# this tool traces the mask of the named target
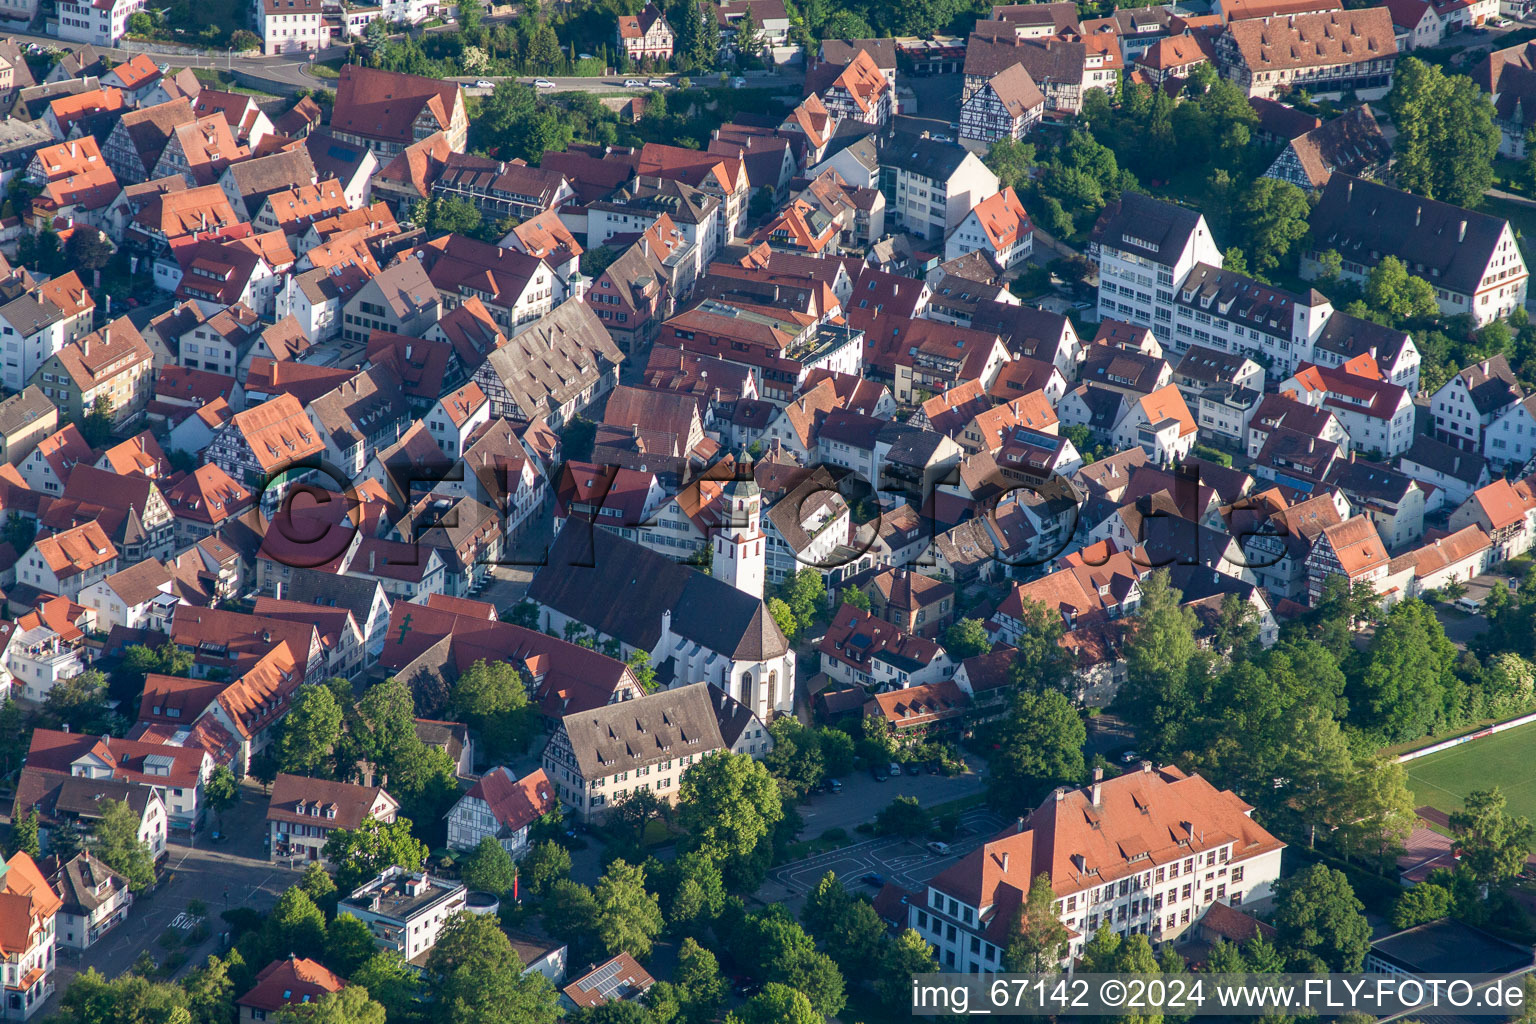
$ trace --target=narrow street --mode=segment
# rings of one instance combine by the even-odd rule
[[[128,918],[87,950],[78,951],[59,944],[55,994],[40,1011],[44,1016],[58,1009],[58,1000],[74,975],[92,967],[109,978],[125,973],[146,949],[163,962],[169,954],[158,939],[173,928],[182,942],[198,922],[206,925],[209,936],[196,946],[177,946],[187,959],[176,975],[187,973],[224,947],[225,924],[218,915],[227,908],[246,907],[264,913],[302,872],[267,860],[265,846],[267,797],[256,784],[242,786],[239,805],[223,814],[222,830],[229,840],[215,843],[210,839],[215,827],[212,818],[192,845],[172,841],[157,889],[136,899]],[[207,907],[206,917],[200,922],[184,915],[195,900]]]

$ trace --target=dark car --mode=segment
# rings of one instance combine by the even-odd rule
[[[859,881],[876,888],[884,888],[885,880],[881,874],[871,872],[864,874]]]
[[[927,773],[931,775],[936,775],[940,774],[940,765],[936,762],[932,762],[927,765]]]
[[[922,766],[916,762],[912,762],[907,765],[907,774],[910,776],[919,776],[922,771]]]
[[[842,784],[840,780],[836,779],[829,779],[826,784],[827,791],[831,793],[839,793],[842,789]]]
[[[884,767],[877,765],[871,767],[870,772],[873,779],[878,782],[886,781],[888,775]]]

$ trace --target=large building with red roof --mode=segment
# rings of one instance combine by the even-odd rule
[[[910,898],[907,923],[932,945],[941,971],[989,974],[1000,970],[1018,911],[1037,876],[1049,878],[1056,912],[1070,935],[1069,955],[1077,956],[1090,936],[1105,927],[1123,935],[1140,934],[1155,942],[1171,941],[1186,933],[1215,904],[1238,906],[1268,897],[1279,875],[1284,844],[1251,819],[1252,807],[1235,795],[1172,765],[1159,768],[1144,760],[1136,771],[1077,790],[1058,788],[1031,814],[931,880],[925,891]]]

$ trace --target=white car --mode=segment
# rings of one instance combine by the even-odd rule
[[[536,88],[543,89],[552,89],[556,88],[556,84],[550,80],[544,79],[536,79],[534,84]]]
[[[656,78],[652,78],[646,83],[649,88],[667,88],[671,86],[671,83],[664,79]]]
[[[481,79],[473,82],[473,87],[483,89],[494,89],[494,83],[485,79]]]
[[[626,79],[624,83],[624,88],[644,88],[646,83],[642,80],[636,79]]]

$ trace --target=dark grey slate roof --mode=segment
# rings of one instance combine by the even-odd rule
[[[735,660],[758,662],[778,657],[788,651],[788,642],[761,600],[612,533],[572,520],[556,538],[545,564],[539,569],[527,593],[531,599],[634,647],[653,652],[660,638],[663,612],[671,612],[671,630],[677,635]]]

